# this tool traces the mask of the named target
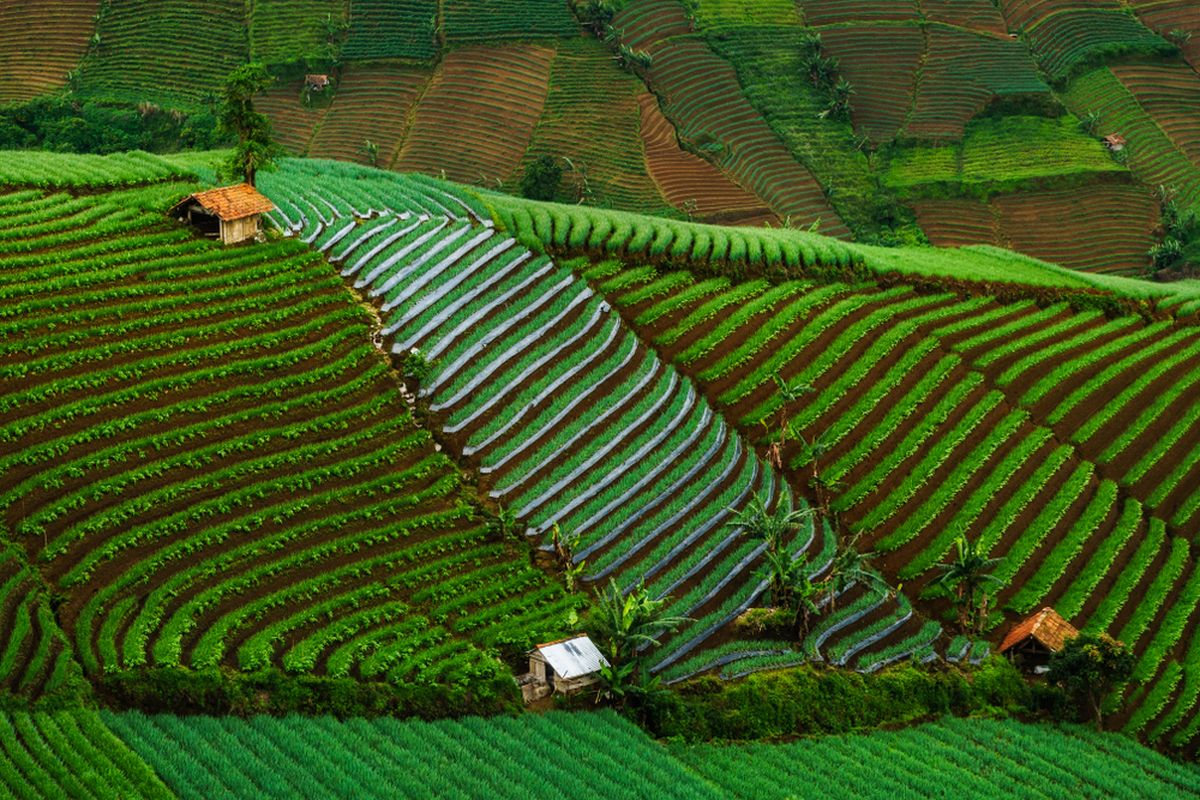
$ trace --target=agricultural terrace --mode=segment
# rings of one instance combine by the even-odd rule
[[[78,195],[42,190],[13,190],[0,195],[0,341],[0,527],[40,577],[36,581],[6,555],[4,614],[18,621],[4,645],[4,683],[24,687],[59,677],[62,644],[48,627],[40,580],[62,601],[55,613],[88,676],[146,667],[225,667],[430,685],[474,685],[477,692],[512,693],[509,671],[495,656],[556,634],[576,601],[529,563],[528,551],[507,541],[465,492],[458,471],[411,418],[386,359],[370,345],[371,320],[320,257],[295,241],[224,250],[163,219],[163,210],[192,190],[187,183]]]
[[[647,93],[639,97],[641,116],[640,131],[646,156],[646,168],[665,199],[678,209],[689,209],[694,218],[714,223],[751,225],[765,223],[776,219],[757,197],[735,183],[713,165],[699,157],[680,148],[675,137],[675,130],[663,115],[654,96]]]
[[[1011,30],[1020,31],[1041,67],[1053,82],[1061,83],[1095,63],[1118,56],[1141,55],[1170,56],[1179,49],[1149,29],[1119,0],[998,0]]]
[[[785,744],[671,746],[671,753],[692,771],[720,790],[722,796],[742,800],[785,800],[800,786],[815,796],[850,795],[873,799],[967,796],[979,798],[1021,798],[1062,797],[1096,798],[1181,797],[1194,795],[1200,788],[1195,766],[1177,764],[1122,737],[1102,734],[1074,726],[1048,727],[976,719],[943,721],[904,730],[803,740]]]
[[[1021,291],[1080,292],[1093,295],[1092,301],[1104,304],[1145,303],[1183,318],[1200,311],[1200,286],[1195,282],[1155,283],[1119,276],[1077,271],[983,244],[949,250],[930,247],[886,247],[851,244],[822,235],[793,229],[739,228],[698,224],[580,206],[531,202],[506,195],[482,193],[496,221],[528,247],[566,255],[619,256],[656,262],[687,263],[697,272],[733,270],[737,273],[803,269],[833,275],[858,274],[892,280],[902,275],[911,280],[975,284],[978,291],[1006,290],[1003,284],[1015,285]]]
[[[342,49],[342,57],[351,60],[372,60],[394,58],[406,58],[424,60],[432,59],[437,51],[436,29],[438,17],[438,3],[434,0],[407,0],[403,3],[392,0],[349,0],[349,29],[346,43]]]
[[[714,405],[762,448],[778,442],[781,419],[798,435],[781,443],[788,483],[801,488],[818,475],[841,519],[878,553],[883,573],[919,593],[962,532],[1000,559],[997,603],[1013,617],[1051,604],[1085,630],[1106,631],[1129,644],[1139,658],[1137,677],[1152,691],[1129,689],[1137,710],[1129,727],[1166,736],[1173,725],[1190,720],[1198,685],[1176,696],[1183,674],[1199,667],[1189,653],[1200,629],[1200,576],[1184,537],[1200,509],[1200,410],[1192,361],[1200,349],[1200,332],[1193,326],[1073,311],[1066,303],[1040,305],[868,284],[805,280],[776,283],[709,278],[611,262],[593,269],[597,286],[657,351],[695,381]],[[786,400],[779,381],[797,396]]]
[[[1184,136],[1178,143],[1169,133],[1187,131],[1189,123],[1172,123],[1178,112],[1166,109],[1159,103],[1150,100],[1146,106],[1131,92],[1112,69],[1101,68],[1082,75],[1073,81],[1061,97],[1076,115],[1096,114],[1101,134],[1119,132],[1129,140],[1128,165],[1141,181],[1150,186],[1166,186],[1177,192],[1179,201],[1187,207],[1196,208],[1200,203],[1200,168],[1180,145],[1191,137]],[[1127,80],[1134,84],[1136,72],[1126,71]],[[1151,108],[1165,115],[1161,119],[1155,116]],[[1169,85],[1157,91],[1172,91]]]
[[[993,244],[1074,269],[1142,274],[1149,262],[1147,253],[1154,244],[1160,215],[1160,202],[1105,150],[1097,138],[1084,133],[1079,119],[1067,114],[1059,119],[1025,116],[980,119],[968,125],[962,142],[941,146],[913,146],[893,151],[883,177],[886,184],[912,205],[922,228],[936,246]],[[1063,236],[1063,231],[1089,231],[1087,236]]]
[[[299,62],[333,43],[336,29],[347,25],[345,0],[331,4],[325,0],[255,0],[247,5],[247,22],[251,59],[269,64],[285,64]]]
[[[804,41],[809,32],[797,24],[795,4],[769,5],[776,12],[770,15],[754,14],[748,22],[745,4],[721,4],[719,17],[708,3],[700,7],[706,44],[734,67],[744,95],[783,143],[819,180],[834,208],[858,238],[871,237],[881,226],[882,209],[890,200],[871,173],[871,166],[850,122],[826,114],[830,99],[813,85],[804,56]],[[753,5],[755,11],[766,10],[761,4]]]
[[[1130,4],[1139,18],[1145,25],[1179,46],[1185,59],[1194,66],[1200,64],[1200,40],[1197,36],[1200,32],[1200,17],[1195,6],[1188,0],[1134,0]]]
[[[66,82],[67,74],[76,67],[86,50],[95,26],[93,19],[100,5],[98,0],[57,0],[40,3],[8,2],[0,4],[0,74],[5,77],[0,83],[0,104],[27,100],[58,88]]]
[[[412,110],[431,79],[429,70],[405,65],[366,65],[352,64],[342,70],[335,97],[314,131],[306,152],[315,156],[387,166],[395,159],[409,130]],[[288,108],[282,116],[286,119],[294,112]]]
[[[582,37],[560,42],[550,67],[550,84],[544,106],[522,164],[505,190],[519,194],[519,179],[531,163],[539,157],[549,157],[563,170],[565,186],[559,190],[565,201],[581,201],[590,205],[645,209],[647,213],[670,213],[671,209],[647,170],[648,154],[642,143],[640,125],[642,110],[638,97],[646,91],[641,82],[617,66],[608,50],[596,41]],[[672,140],[672,152],[687,157]]]
[[[654,350],[692,380],[718,412],[761,449],[776,441],[771,434],[785,418],[801,436],[781,443],[788,484],[803,489],[815,472],[844,521],[878,551],[885,576],[921,592],[961,531],[1001,558],[999,606],[991,625],[1050,603],[1087,630],[1108,631],[1132,646],[1139,662],[1123,723],[1153,739],[1188,745],[1197,733],[1191,712],[1200,693],[1194,659],[1200,579],[1184,536],[1200,507],[1200,411],[1190,366],[1200,344],[1196,326],[1165,318],[1147,321],[1140,314],[1075,310],[1059,292],[1076,286],[1079,308],[1150,299],[1158,285],[1074,272],[982,247],[959,250],[866,248],[790,231],[716,228],[487,196],[496,221],[523,242],[591,256],[590,266],[575,266]],[[1007,280],[1026,285],[1003,304],[981,289],[970,295],[862,280],[892,268],[927,278]],[[1195,310],[1194,284],[1173,285],[1157,310]],[[702,273],[767,274],[784,270],[806,277],[793,281],[704,278]],[[693,273],[644,266],[665,261],[694,264]],[[820,456],[815,466],[806,443],[818,441]],[[776,377],[796,396],[784,402]]]
[[[854,19],[816,28],[826,54],[838,60],[838,72],[855,87],[852,105],[855,129],[881,143],[897,138],[954,141],[962,136],[965,124],[996,99],[1049,95],[1023,44],[990,31],[978,31],[953,25],[920,20],[914,7],[904,17],[905,24],[882,24],[876,16],[854,4]]]
[[[531,140],[549,89],[550,70],[555,54],[554,47],[530,44],[505,46],[466,46],[447,52],[416,107],[414,123],[392,167],[398,170],[440,174],[455,180],[493,186],[512,179]],[[454,142],[454,159],[446,159],[446,142]]]
[[[170,107],[203,107],[206,98],[219,92],[228,73],[248,60],[244,3],[233,0],[217,0],[204,6],[204,13],[198,14],[196,6],[186,0],[109,0],[102,4],[93,42],[79,68],[78,95],[119,100],[131,103],[154,102]]]
[[[528,250],[481,216],[482,204],[434,184],[323,162],[293,162],[262,184],[280,207],[274,222],[326,254],[380,311],[385,339],[398,356],[428,363],[419,385],[448,446],[481,474],[480,489],[517,515],[530,539],[549,552],[565,550],[586,581],[617,581],[626,590],[642,583],[691,621],[663,643],[651,666],[672,681],[718,665],[729,675],[818,656],[870,670],[926,647],[940,632],[940,626],[922,622],[905,600],[881,587],[848,587],[846,603],[824,618],[801,653],[780,644],[720,641],[719,631],[759,599],[768,585],[756,570],[768,546],[727,523],[757,495],[770,507],[799,508],[804,506],[687,381],[643,345],[579,273]],[[831,528],[809,521],[788,545],[795,558],[805,557],[814,578],[829,570],[836,542]],[[868,617],[870,624],[860,629],[853,623]]]
[[[1130,183],[1116,183],[995,195],[987,201],[974,199],[912,200],[919,224],[936,247],[954,247],[979,243],[1015,250],[1046,261],[1085,271],[1143,272],[1149,262],[1147,254],[1156,241],[1152,233],[1159,221],[1159,204],[1144,188]],[[1090,232],[1088,236],[1064,236],[1065,230]]]
[[[647,78],[662,103],[662,111],[675,126],[687,149],[703,153],[740,185],[754,192],[776,215],[807,227],[818,222],[821,232],[837,236],[849,235],[848,229],[829,204],[816,179],[776,135],[742,93],[735,70],[709,47],[701,36],[690,33],[691,27],[678,0],[640,0],[628,4],[613,21],[625,44],[652,56]]]

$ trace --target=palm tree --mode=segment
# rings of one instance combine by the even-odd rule
[[[803,562],[794,559],[787,547],[787,541],[795,536],[804,520],[812,516],[814,510],[810,507],[785,509],[782,504],[778,504],[772,513],[767,507],[767,499],[756,493],[745,507],[739,511],[730,510],[735,516],[726,526],[740,529],[743,533],[766,543],[763,570],[770,583],[771,602],[777,607],[791,608],[795,587],[801,576],[807,577]]]
[[[972,542],[963,534],[955,538],[956,554],[952,562],[937,565],[943,573],[934,581],[934,585],[942,586],[953,593],[954,605],[958,608],[959,622],[963,630],[978,633],[987,617],[989,598],[986,588],[988,584],[1001,582],[991,571],[1001,562],[1000,558],[987,558],[980,550],[977,542]]]

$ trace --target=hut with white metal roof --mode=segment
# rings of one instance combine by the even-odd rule
[[[609,663],[587,635],[579,636],[538,645],[529,653],[530,672],[518,679],[525,701],[531,702],[553,693],[572,694],[596,683],[599,670]]]

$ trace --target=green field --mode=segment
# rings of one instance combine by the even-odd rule
[[[0,2],[0,797],[828,797],[1186,797],[1200,794],[1200,574],[1194,532],[1200,517],[1200,22],[1188,0],[335,0]],[[1129,671],[1090,693],[997,652],[1015,626],[1045,608],[1128,653]],[[587,632],[614,663],[574,698],[538,696],[534,647]],[[236,246],[187,221],[195,192],[254,177],[271,207]],[[231,74],[252,62],[272,77],[252,99],[236,98]],[[266,161],[256,172],[226,163],[247,153]],[[226,205],[224,228],[247,218]]]

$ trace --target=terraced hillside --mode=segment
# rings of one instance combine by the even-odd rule
[[[1002,582],[991,624],[998,636],[1016,616],[1052,604],[1084,630],[1105,631],[1130,644],[1139,661],[1124,718],[1129,729],[1183,747],[1194,740],[1199,575],[1186,536],[1200,504],[1200,414],[1191,360],[1200,342],[1193,319],[1172,320],[1167,302],[1156,309],[1091,311],[1100,297],[1088,291],[1043,295],[1032,286],[1000,302],[985,288],[937,282],[966,276],[973,252],[963,251],[941,276],[915,261],[905,266],[929,282],[919,290],[885,271],[920,253],[899,251],[875,264],[881,253],[798,234],[731,230],[718,244],[714,229],[510,201],[488,196],[498,220],[528,243],[541,242],[559,252],[592,254],[582,274],[658,354],[690,378],[719,413],[767,457],[778,458],[793,489],[815,501],[828,492],[830,505],[876,554],[885,575],[919,595],[959,534],[966,533],[1002,562],[995,572]],[[885,629],[905,615],[876,607],[855,620],[866,629]],[[1072,273],[1037,272],[1030,263],[1026,281],[1049,287]],[[923,623],[907,618],[889,635],[918,636]],[[1108,292],[1137,286],[1118,280],[1093,283]],[[695,265],[694,272],[645,265],[666,261]],[[793,434],[779,442],[780,419],[787,420]]]
[[[94,29],[93,17],[99,6],[98,0],[60,0],[50,3],[27,3],[16,0],[6,0],[0,4],[0,77],[0,103],[26,100],[59,88],[67,82],[67,73],[76,67],[85,52]]]
[[[432,685],[475,683],[507,696],[512,681],[494,654],[515,651],[559,632],[577,601],[530,564],[527,553],[500,537],[495,523],[464,490],[460,475],[408,412],[386,360],[371,346],[370,321],[322,260],[298,242],[222,250],[163,218],[162,209],[190,191],[186,184],[166,183],[147,188],[74,196],[64,192],[24,190],[0,194],[3,349],[0,353],[1,527],[21,552],[6,555],[4,609],[14,626],[4,646],[3,682],[21,691],[63,679],[66,642],[52,627],[41,579],[61,601],[54,611],[88,676],[147,667],[231,667]]]
[[[433,366],[421,381],[421,390],[451,450],[481,473],[481,489],[518,515],[529,537],[549,552],[556,529],[569,539],[571,554],[589,581],[615,580],[626,589],[642,583],[693,621],[663,645],[654,666],[672,680],[718,664],[728,672],[804,660],[805,652],[739,641],[702,653],[710,639],[761,596],[768,583],[755,571],[767,546],[730,528],[734,513],[757,495],[769,506],[802,506],[765,463],[748,450],[689,383],[645,349],[579,275],[525,249],[482,216],[482,205],[461,195],[423,200],[421,186],[319,162],[293,162],[287,171],[263,182],[280,207],[276,222],[326,254],[380,310],[384,339],[401,358],[415,351]],[[937,637],[941,626],[922,624],[903,597],[860,586],[852,588],[846,604],[814,631],[806,653],[868,668],[908,655]],[[790,545],[795,558],[806,557],[814,578],[829,570],[836,542],[829,527],[819,530],[810,522]],[[884,624],[860,629],[851,624],[868,615]]]
[[[882,569],[916,591],[930,579],[957,534],[968,533],[1003,562],[995,574],[1004,581],[997,602],[1020,614],[1051,604],[1083,628],[1107,631],[1131,645],[1141,659],[1137,678],[1178,681],[1197,629],[1200,580],[1184,537],[1200,499],[1200,431],[1190,354],[1200,343],[1196,328],[1071,311],[1066,305],[998,304],[994,300],[845,283],[703,281],[685,273],[660,273],[636,266],[599,285],[648,341],[696,381],[727,417],[765,446],[775,438],[774,419],[787,418],[797,435],[781,449],[793,486],[804,486],[814,471],[834,490],[833,506],[881,557]],[[777,380],[802,393],[798,400],[784,401]],[[820,460],[812,464],[812,443],[819,442]],[[1195,697],[1179,700],[1189,710]]]
[[[306,0],[271,0],[207,6],[190,22],[193,9],[125,0],[104,5],[93,32],[85,4],[62,6],[53,42],[27,45],[37,9],[5,5],[11,42],[0,62],[0,102],[25,99],[61,87],[73,97],[146,109],[156,105],[202,115],[231,67],[255,57],[286,78],[264,101],[283,142],[293,154],[336,158],[518,192],[527,168],[547,157],[564,170],[556,200],[721,223],[786,224],[874,244],[987,244],[1007,247],[1077,269],[1134,274],[1176,266],[1148,255],[1170,233],[1160,217],[1160,185],[1194,210],[1197,154],[1187,113],[1200,89],[1193,65],[1200,21],[1184,0],[1028,0],[898,3],[758,0],[740,5],[719,0],[631,0],[595,7],[565,0],[492,0],[444,6],[424,0],[340,2],[329,7]],[[333,95],[310,105],[298,81],[306,71],[329,72]],[[1109,155],[1099,143],[1109,133],[1130,141],[1123,154]]]

